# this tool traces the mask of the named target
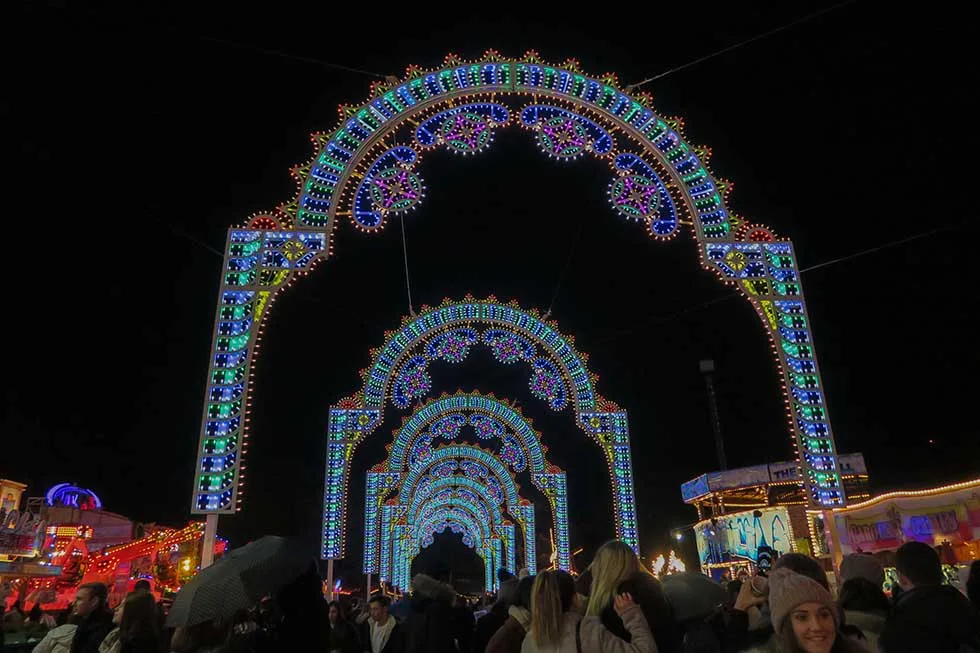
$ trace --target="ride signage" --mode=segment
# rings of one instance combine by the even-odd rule
[[[0,556],[15,557],[33,557],[37,555],[43,541],[45,524],[41,517],[28,512],[21,512],[17,510],[13,510],[1,516],[0,523]]]

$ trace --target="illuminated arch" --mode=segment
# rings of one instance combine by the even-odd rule
[[[571,568],[571,550],[569,541],[567,483],[566,472],[548,462],[545,456],[547,449],[540,443],[540,435],[519,411],[492,396],[458,392],[432,401],[415,411],[395,434],[394,442],[388,446],[389,457],[383,465],[368,473],[366,488],[364,526],[364,573],[377,573],[379,532],[387,527],[377,506],[382,502],[379,494],[384,486],[391,487],[409,467],[426,460],[435,439],[451,441],[460,435],[464,427],[470,427],[482,434],[482,440],[497,439],[503,444],[498,459],[509,464],[514,472],[529,471],[533,483],[548,499],[553,519],[558,567],[567,570]],[[488,488],[465,476],[456,481],[452,477],[431,482],[431,492],[448,484],[469,483],[488,496]],[[415,506],[420,504],[424,497],[415,493],[407,518],[412,519]],[[381,482],[377,475],[388,475]]]
[[[497,590],[494,571],[499,564],[499,546],[495,549],[490,540],[473,543],[473,534],[474,524],[464,521],[457,516],[445,517],[424,523],[417,531],[409,546],[410,558],[414,558],[421,550],[431,545],[435,535],[443,532],[447,529],[463,535],[463,543],[470,548],[480,557],[484,564],[485,586],[485,592],[489,594]],[[408,583],[401,578],[397,587],[408,589]],[[410,560],[405,567],[410,567]]]
[[[463,444],[443,446],[432,451],[431,456],[405,472],[371,472],[367,480],[366,523],[374,524],[378,523],[378,513],[371,508],[380,506],[380,528],[366,529],[365,568],[371,569],[370,574],[378,570],[376,560],[380,560],[382,577],[387,571],[387,541],[392,523],[408,523],[411,508],[442,492],[454,493],[456,502],[464,491],[470,493],[473,503],[484,503],[489,512],[505,510],[521,530],[524,543],[524,565],[532,572],[536,571],[536,526],[534,504],[520,496],[519,489],[513,475],[491,452],[476,446]],[[474,486],[460,478],[459,472],[479,482]],[[507,552],[509,562],[514,560],[512,545]],[[397,494],[396,498],[385,501],[388,494]],[[472,491],[472,486],[484,492],[480,495]],[[445,479],[451,480],[444,485],[435,485]],[[495,526],[500,523],[495,516],[493,522]],[[564,474],[560,482],[564,488]],[[561,521],[567,524],[567,517]],[[380,548],[378,541],[380,530]]]
[[[644,224],[654,239],[670,238],[684,229],[693,235],[702,266],[739,290],[761,318],[779,368],[788,422],[810,508],[831,508],[845,503],[833,438],[792,242],[732,214],[725,203],[731,185],[712,176],[706,164],[710,151],[685,142],[681,120],[660,117],[653,109],[650,95],[625,93],[612,74],[596,78],[585,75],[574,61],[549,66],[533,51],[516,60],[488,51],[480,61],[466,62],[451,55],[438,69],[409,68],[404,79],[389,85],[376,82],[368,101],[357,107],[343,107],[336,131],[314,135],[315,157],[292,170],[299,186],[297,195],[269,213],[256,215],[229,232],[219,296],[192,502],[194,514],[234,513],[241,504],[251,380],[263,324],[275,295],[330,255],[337,218],[348,219],[369,232],[417,205],[424,189],[417,169],[425,152],[442,147],[467,155],[488,146],[494,130],[514,124],[528,131],[551,157],[567,160],[584,154],[607,162],[610,170],[609,199],[618,214]],[[379,416],[353,403],[331,412],[328,452],[331,461],[345,458]],[[327,538],[321,555],[330,559],[342,556],[347,477],[346,462],[331,470],[325,494],[325,512],[338,527]],[[599,409],[594,416],[579,416],[600,442],[621,442],[626,433],[625,414]],[[635,540],[635,514],[619,518],[619,538]],[[617,466],[629,459],[617,450],[611,464]]]
[[[324,532],[322,554],[326,557],[343,538],[346,487],[350,451],[380,425],[386,396],[390,396],[396,408],[405,406],[408,399],[421,400],[431,387],[428,365],[439,360],[456,364],[464,360],[474,346],[486,346],[501,364],[527,363],[532,370],[530,388],[554,410],[571,409],[577,425],[599,444],[605,454],[613,497],[613,511],[617,537],[638,549],[628,420],[627,413],[595,392],[595,375],[586,367],[587,357],[575,349],[573,336],[562,333],[556,323],[542,319],[535,310],[524,310],[514,302],[503,304],[492,297],[484,301],[467,297],[457,302],[446,300],[436,308],[423,307],[419,315],[403,319],[401,329],[386,333],[384,346],[372,352],[372,364],[361,373],[365,384],[357,393],[331,409],[329,431],[337,444],[328,444],[323,523]],[[439,427],[447,434],[463,427],[451,420],[465,413],[467,421],[480,419],[477,430],[489,435],[509,424],[518,441],[506,448],[507,455],[519,454],[519,443],[532,470],[532,481],[549,497],[556,519],[556,539],[559,567],[570,569],[570,547],[568,542],[566,485],[564,477],[546,476],[557,470],[546,469],[540,438],[524,417],[506,403],[491,397],[459,394],[426,403],[405,420],[390,449],[389,472],[405,466],[412,456],[413,437],[444,411],[448,413]],[[372,553],[378,538],[368,530],[377,522],[378,508],[370,499],[373,481],[369,481],[365,521],[365,573],[375,573],[377,556]]]
[[[391,535],[397,523],[402,522],[410,526],[426,517],[427,512],[449,506],[465,509],[485,526],[487,538],[497,538],[502,540],[504,545],[506,568],[516,571],[516,532],[514,524],[502,517],[500,506],[489,500],[490,492],[486,486],[466,476],[456,475],[439,479],[431,484],[428,494],[414,493],[408,507],[393,499],[383,507],[380,528],[381,550],[379,576],[381,580],[389,580],[392,575],[392,546]],[[530,545],[531,557],[536,556],[533,540]],[[529,526],[531,536],[535,535],[532,522]],[[376,531],[372,530],[369,537],[376,537]],[[531,508],[522,506],[521,510],[527,512]],[[525,541],[525,552],[529,545]],[[373,549],[370,554],[375,555]]]
[[[412,537],[413,525],[425,520],[433,511],[446,508],[464,509],[480,525],[486,538],[501,540],[504,553],[503,558],[499,553],[500,544],[491,543],[495,554],[493,561],[498,566],[502,560],[508,569],[516,569],[516,531],[514,523],[503,519],[499,506],[489,502],[488,491],[467,477],[456,476],[440,479],[432,484],[432,491],[424,496],[413,495],[411,504],[407,506],[393,499],[382,505],[382,518],[379,579],[407,589],[399,573],[405,573],[415,552],[401,540]],[[400,559],[407,556],[408,560]]]

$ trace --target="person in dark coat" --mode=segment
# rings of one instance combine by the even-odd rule
[[[631,637],[622,620],[614,608],[614,596],[628,592],[640,608],[653,634],[660,653],[673,653],[680,649],[680,635],[675,624],[672,611],[659,580],[642,567],[634,551],[622,541],[613,540],[600,547],[586,573],[590,576],[586,616],[600,616],[603,627],[628,643]],[[578,588],[586,588],[585,579],[579,578]]]
[[[405,649],[404,633],[401,626],[394,617],[389,614],[390,599],[383,595],[376,595],[371,597],[368,603],[369,618],[359,626],[359,630],[361,649],[366,653],[404,653]]]
[[[512,605],[518,585],[518,578],[504,569],[499,569],[497,575],[500,586],[497,600],[487,612],[476,621],[472,641],[471,653],[485,653],[488,643],[498,629],[503,626],[508,617],[508,609]]]
[[[943,575],[939,556],[931,546],[918,542],[907,542],[896,551],[896,567],[902,592],[894,604],[892,613],[886,622],[879,640],[880,649],[888,653],[908,653],[926,651],[933,653],[957,653],[962,650],[980,650],[980,613],[957,589],[943,584]]]
[[[361,653],[361,648],[357,632],[354,627],[343,616],[341,606],[338,601],[333,601],[328,604],[329,640],[327,647],[328,653]]]
[[[78,626],[72,641],[71,653],[98,653],[99,647],[106,636],[113,628],[113,614],[108,608],[108,587],[102,583],[88,583],[79,587],[73,606],[73,613],[78,620]]]
[[[418,573],[411,581],[412,592],[409,604],[410,608],[408,617],[404,623],[406,639],[406,653],[456,653],[454,613],[453,604],[456,594],[451,586],[441,581],[447,574],[442,568],[438,568],[431,570],[433,575]]]
[[[980,609],[980,560],[973,562],[970,567],[965,585],[966,590],[966,594],[971,603],[978,609]]]
[[[508,609],[508,616],[502,627],[495,632],[486,646],[485,653],[520,653],[525,636],[530,627],[531,615],[531,596],[535,577],[527,576],[519,581],[516,594],[512,603]]]

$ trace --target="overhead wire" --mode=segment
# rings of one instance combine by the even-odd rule
[[[414,318],[416,315],[413,304],[411,290],[409,267],[407,251],[407,245],[405,223],[405,215],[403,212],[400,217],[401,231],[406,289],[410,316]]]
[[[964,225],[966,221],[960,221],[885,243],[849,254],[825,261],[800,269],[798,273],[803,274],[858,258],[935,235],[939,233],[957,229]],[[643,328],[662,325],[689,314],[714,305],[741,296],[739,292],[729,292],[724,295],[710,299],[663,316],[655,317],[639,322],[596,341],[602,343],[618,339],[632,334]]]
[[[584,226],[585,219],[583,218],[584,213],[580,212],[578,229],[572,242],[566,262],[562,273],[557,282],[548,307],[543,315],[544,319],[550,318],[562,284],[566,277],[571,266]]]
[[[848,0],[837,4],[811,13],[775,28],[748,38],[710,53],[678,66],[672,68],[634,84],[627,85],[625,89],[628,93],[649,83],[663,78],[674,73],[727,53],[752,43],[774,35],[823,15],[857,2],[857,0]]]

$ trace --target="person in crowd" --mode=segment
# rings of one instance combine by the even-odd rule
[[[99,647],[99,653],[158,653],[160,649],[160,635],[155,602],[152,595],[145,591],[134,591],[126,596],[125,600],[115,609],[112,622],[118,626],[108,633]]]
[[[453,603],[455,599],[455,590],[445,580],[449,572],[442,564],[437,564],[427,573],[419,573],[412,579],[408,615],[404,623],[407,653],[453,653],[457,651],[454,639],[457,629],[454,625]]]
[[[873,652],[878,650],[878,641],[890,610],[890,604],[882,589],[885,579],[884,567],[873,555],[862,553],[854,553],[843,557],[840,566],[840,579],[842,583],[839,592],[838,603],[844,614],[844,621],[847,625],[858,628],[864,636],[866,647]]]
[[[77,619],[77,625],[71,647],[71,653],[98,653],[99,647],[106,636],[113,628],[113,613],[109,611],[107,603],[108,595],[108,587],[102,583],[87,583],[79,587],[73,606],[73,613]]]
[[[568,573],[562,570],[548,570],[535,577],[531,600],[531,624],[521,648],[521,653],[640,653],[657,653],[657,646],[642,611],[629,594],[617,594],[614,598],[614,609],[631,638],[627,643],[604,626],[600,616],[581,617],[574,581]]]
[[[902,594],[894,602],[892,612],[879,639],[880,648],[887,653],[898,653],[926,651],[933,653],[956,653],[968,646],[980,651],[980,612],[956,589],[943,583],[944,578],[938,554],[930,545],[914,541],[903,544],[896,552],[896,567]]]
[[[622,541],[611,540],[599,548],[589,568],[590,582],[586,615],[600,617],[604,626],[623,640],[630,641],[630,635],[623,621],[614,608],[614,596],[618,593],[629,592],[640,607],[656,639],[658,649],[663,653],[672,653],[679,648],[678,633],[675,627],[672,612],[659,581],[642,566],[633,549]]]
[[[513,602],[518,584],[518,578],[502,567],[497,573],[499,588],[497,598],[488,609],[477,615],[476,623],[473,634],[471,649],[472,653],[484,653],[488,642],[495,632],[504,624],[508,616],[507,610]]]
[[[452,618],[453,637],[456,643],[457,650],[462,651],[471,651],[473,634],[475,624],[472,610],[464,597],[457,595],[453,603]]]
[[[9,610],[3,616],[3,630],[10,633],[15,632],[19,632],[23,630],[25,622],[25,615],[20,601],[15,601]]]
[[[775,635],[774,647],[771,643],[767,650],[782,653],[860,653],[866,650],[863,646],[844,636],[840,631],[839,613],[832,596],[826,587],[809,576],[803,575],[784,567],[773,571],[768,579],[769,603]]]
[[[534,579],[532,575],[519,580],[516,593],[507,611],[507,617],[504,623],[491,637],[485,648],[485,653],[519,653],[531,621],[531,599]]]
[[[228,623],[218,618],[189,627],[177,627],[170,641],[170,652],[175,653],[224,653],[224,649],[229,633]]]
[[[46,630],[53,628],[56,624],[55,620],[52,616],[47,614],[43,611],[39,602],[36,602],[28,613],[27,619],[27,623],[31,624],[36,627],[40,627]]]
[[[328,604],[329,640],[328,649],[329,653],[360,653],[361,647],[355,629],[343,616],[341,605],[338,601],[333,601]]]
[[[390,600],[386,596],[379,594],[371,597],[368,603],[369,620],[360,626],[360,640],[362,650],[366,653],[404,653],[405,647],[403,630],[394,617],[389,614]]]
[[[69,623],[56,626],[47,632],[38,644],[33,648],[32,653],[70,653],[72,642],[76,628],[75,620],[75,616],[69,616]]]
[[[733,605],[721,607],[709,620],[713,631],[725,651],[740,651],[746,653],[770,650],[778,646],[768,603],[768,580],[766,576],[758,575],[749,578],[743,583]],[[790,553],[779,556],[773,566],[773,572],[777,569],[786,569],[809,578],[823,587],[829,594],[830,588],[826,572],[816,560],[800,553]]]
[[[980,560],[974,562],[969,566],[969,571],[965,585],[966,589],[965,594],[976,609],[980,610]]]

